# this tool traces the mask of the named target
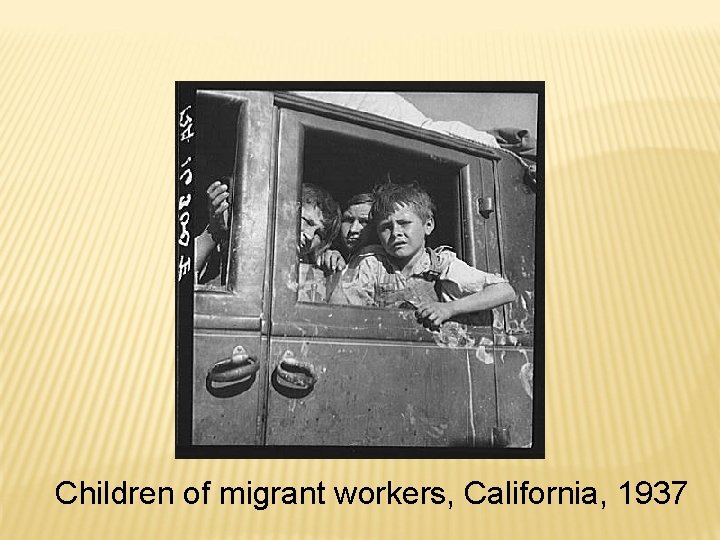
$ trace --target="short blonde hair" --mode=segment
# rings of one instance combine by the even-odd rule
[[[373,202],[370,215],[372,220],[376,223],[395,212],[400,206],[409,206],[424,222],[434,217],[435,206],[427,192],[416,182],[408,184],[396,184],[389,182],[376,186],[373,192]]]

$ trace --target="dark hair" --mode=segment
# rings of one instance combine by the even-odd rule
[[[373,193],[360,193],[351,197],[347,202],[344,208],[344,210],[349,208],[351,206],[361,204],[372,204],[374,200]]]
[[[319,234],[323,242],[320,248],[317,249],[315,255],[321,253],[329,246],[340,231],[340,224],[341,218],[339,205],[326,190],[316,185],[308,183],[302,183],[301,204],[307,204],[318,207],[322,214],[323,231]]]
[[[434,217],[435,207],[428,193],[416,182],[408,184],[396,184],[389,182],[376,186],[373,192],[373,202],[370,214],[372,220],[376,222],[387,217],[394,212],[401,206],[409,206],[424,222]]]

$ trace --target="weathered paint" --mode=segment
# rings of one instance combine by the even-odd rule
[[[521,447],[532,443],[532,412],[533,408],[532,391],[532,368],[533,356],[532,349],[497,347],[496,352],[502,360],[495,364],[497,383],[499,424],[509,430],[511,447]]]
[[[267,444],[374,445],[425,446],[473,446],[490,446],[489,433],[496,420],[493,366],[467,360],[472,349],[405,344],[375,344],[290,338],[278,338],[271,346],[271,372],[289,349],[299,359],[310,362],[321,375],[312,391],[306,395],[297,397],[271,386],[268,402]]]
[[[477,359],[485,364],[493,364],[494,360],[493,355],[486,350],[486,347],[481,345],[477,349],[475,355]]]
[[[506,155],[497,165],[499,196],[499,205],[498,218],[502,225],[502,235],[500,239],[502,254],[503,271],[515,289],[517,296],[515,301],[505,307],[507,315],[507,331],[511,333],[534,333],[535,235],[536,206],[535,185],[527,181],[526,170],[516,158]]]
[[[192,443],[203,445],[234,445],[257,444],[256,433],[256,424],[260,411],[259,406],[261,383],[265,375],[261,341],[259,332],[241,332],[234,335],[198,332],[195,336],[193,391]],[[210,384],[207,379],[208,373],[216,363],[231,356],[234,349],[240,345],[260,366],[258,373],[250,378],[237,383],[219,384]]]
[[[433,337],[438,345],[442,347],[457,348],[472,347],[476,340],[468,334],[468,330],[466,325],[453,321],[448,321],[440,326],[439,330],[432,333]]]
[[[533,364],[528,362],[521,367],[520,372],[518,376],[521,382],[523,388],[530,398],[532,399],[533,395]]]
[[[214,291],[199,287],[195,295],[196,326],[208,328],[232,328],[231,319],[241,317],[252,317],[260,319],[263,307],[264,276],[262,270],[265,265],[269,218],[269,187],[273,153],[272,134],[272,95],[265,92],[199,92],[196,125],[198,131],[197,144],[202,140],[201,132],[208,135],[204,173],[197,175],[196,194],[202,195],[200,176],[230,174],[234,177],[228,276],[228,284],[225,291]],[[238,137],[229,137],[220,143],[214,139],[218,119],[226,116],[232,121]],[[206,222],[201,216],[206,202],[197,198],[193,210],[198,212],[194,223],[203,227]],[[227,166],[217,169],[214,162],[233,165],[228,171]],[[211,181],[207,177],[202,179],[208,186]]]
[[[487,347],[493,345],[493,341],[483,336],[480,340],[477,348],[475,352],[475,358],[485,364],[490,364],[494,363],[493,349]]]

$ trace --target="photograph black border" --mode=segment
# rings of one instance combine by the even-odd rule
[[[408,81],[348,82],[308,81],[175,81],[175,213],[175,312],[176,368],[175,372],[176,394],[175,420],[176,424],[175,455],[176,459],[227,459],[248,458],[271,459],[334,459],[338,458],[357,459],[544,459],[545,455],[545,138],[545,81]],[[399,92],[488,93],[521,93],[537,95],[537,169],[535,243],[535,318],[533,352],[533,406],[532,448],[431,447],[391,446],[326,446],[192,445],[193,346],[194,340],[194,289],[193,268],[180,280],[181,258],[189,256],[194,262],[193,241],[186,247],[179,242],[184,230],[192,230],[192,214],[188,222],[183,219],[179,200],[192,191],[192,185],[186,186],[181,177],[187,156],[194,156],[194,143],[192,139],[181,141],[183,128],[180,124],[181,112],[189,105],[194,109],[197,90],[288,91],[376,91]]]

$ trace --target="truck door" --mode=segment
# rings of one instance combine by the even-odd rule
[[[194,353],[192,382],[191,441],[192,445],[236,445],[255,444],[262,441],[263,418],[260,412],[265,392],[266,371],[265,356],[261,332],[268,215],[268,198],[272,144],[272,95],[264,92],[246,92],[198,91],[195,106],[196,145],[194,174],[196,183],[194,208],[195,236],[199,236],[208,222],[205,191],[212,182],[219,179],[230,184],[232,198],[227,245],[217,249],[201,273],[195,289],[194,326]],[[243,352],[247,359],[234,364],[228,361],[235,353]]]
[[[267,445],[490,446],[497,419],[493,334],[491,318],[483,325],[450,325],[444,335],[433,334],[416,323],[413,311],[300,302],[297,293],[298,257],[299,195],[303,181],[320,184],[341,201],[385,178],[400,182],[419,178],[438,206],[436,242],[453,245],[462,259],[484,271],[500,271],[496,226],[486,229],[486,219],[479,212],[482,201],[493,189],[492,163],[487,159],[387,131],[297,111],[280,108],[277,172],[274,217],[274,240],[266,436]]]
[[[496,164],[495,190],[497,201],[497,225],[503,272],[516,289],[516,301],[503,307],[503,316],[496,319],[502,322],[496,333],[496,350],[498,361],[496,367],[500,429],[505,445],[513,447],[530,447],[533,442],[533,404],[535,283],[536,185],[517,158],[507,155]]]

